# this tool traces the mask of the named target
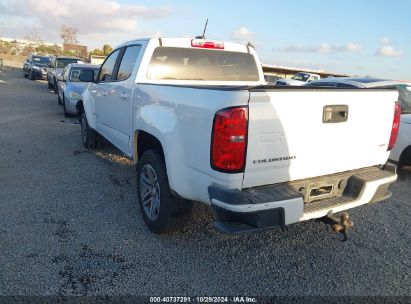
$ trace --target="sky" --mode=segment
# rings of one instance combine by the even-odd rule
[[[155,0],[136,1],[124,0],[0,0],[0,37],[15,38],[26,38],[34,27],[44,41],[62,43],[60,36],[60,29],[63,24],[79,28],[78,39],[81,44],[87,45],[89,49],[100,48],[107,43],[113,46],[129,40],[145,37],[192,37],[202,34],[205,21],[209,19],[206,38],[243,43],[251,42],[256,48],[262,63],[276,65],[324,70],[329,72],[407,80],[411,80],[411,0],[293,0],[263,0],[243,1],[225,0],[191,1],[175,0],[171,1]]]

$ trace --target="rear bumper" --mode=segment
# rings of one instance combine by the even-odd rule
[[[225,190],[213,186],[209,188],[209,193],[212,207],[216,218],[215,227],[223,232],[230,233],[249,232],[283,227],[289,224],[325,216],[330,212],[334,213],[383,200],[390,196],[388,188],[397,178],[395,166],[390,165],[382,169],[375,167],[352,171],[330,176],[321,177],[317,179],[252,188],[241,191],[237,190]],[[340,195],[309,202],[307,196],[297,190],[307,183],[319,183],[316,181],[334,180],[339,178],[346,181]]]

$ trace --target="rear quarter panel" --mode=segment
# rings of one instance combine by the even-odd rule
[[[212,170],[210,164],[210,151],[212,127],[214,116],[217,111],[223,108],[235,106],[246,106],[249,98],[249,92],[245,90],[235,91],[198,88],[164,85],[138,84],[134,93],[133,124],[134,130],[142,130],[155,136],[161,143],[164,151],[168,177],[171,189],[184,198],[209,203],[208,186],[213,185],[222,185],[227,189],[241,189],[243,173],[233,174],[222,173]]]

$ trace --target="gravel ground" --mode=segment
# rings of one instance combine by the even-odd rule
[[[64,119],[56,95],[48,91],[45,81],[32,81],[24,79],[20,70],[5,67],[0,74],[0,295],[203,295],[210,296],[235,295],[270,296],[274,295],[411,296],[410,262],[411,170],[400,172],[399,180],[392,188],[393,196],[386,202],[356,208],[350,212],[356,226],[345,243],[320,221],[309,221],[288,226],[285,230],[234,236],[220,234],[212,226],[213,217],[209,209],[197,203],[192,219],[183,233],[161,236],[151,234],[143,223],[136,201],[134,164],[113,147],[89,151],[82,148],[79,125],[72,119]]]

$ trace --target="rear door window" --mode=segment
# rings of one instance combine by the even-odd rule
[[[154,51],[147,73],[147,78],[154,80],[195,80],[218,81],[259,81],[259,76],[257,66],[253,55],[249,53],[210,50],[204,49],[197,49],[170,47],[157,47]]]
[[[136,46],[131,46],[127,47],[122,57],[122,58],[117,75],[117,80],[124,80],[128,79],[131,75],[136,61],[140,51],[141,47],[140,45],[134,45]]]

